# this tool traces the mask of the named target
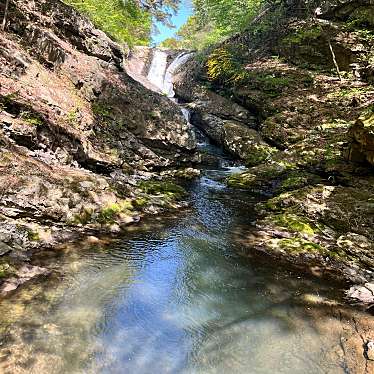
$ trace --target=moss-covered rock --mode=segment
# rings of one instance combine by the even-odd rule
[[[348,159],[354,161],[358,161],[365,160],[374,165],[374,105],[364,112],[350,129],[351,140],[350,149],[348,155]]]
[[[321,182],[322,178],[315,174],[309,173],[300,169],[294,164],[286,160],[278,160],[271,163],[258,165],[259,166],[250,168],[246,171],[240,173],[236,173],[230,176],[227,180],[228,186],[236,188],[247,189],[261,189],[265,191],[282,192],[298,189],[307,185],[314,185]]]
[[[6,278],[14,274],[15,274],[16,271],[15,267],[5,261],[2,261],[2,263],[0,263],[0,279]]]
[[[312,223],[307,219],[305,217],[301,217],[295,214],[287,213],[283,214],[280,214],[268,217],[270,221],[279,226],[284,227],[292,231],[298,232],[303,234],[312,235],[319,231],[317,228],[313,227]]]
[[[322,178],[317,175],[313,174],[303,171],[296,171],[288,173],[285,179],[281,182],[277,190],[279,192],[289,191],[296,190],[308,185],[314,185],[322,182]]]
[[[151,195],[163,195],[168,197],[174,200],[179,200],[186,196],[187,193],[184,188],[170,181],[165,181],[149,180],[140,182],[139,187],[144,193]]]
[[[272,239],[270,243],[270,248],[278,248],[285,251],[290,254],[299,254],[303,253],[312,254],[324,255],[328,252],[322,246],[314,242],[303,239],[296,237],[291,238],[281,239]]]

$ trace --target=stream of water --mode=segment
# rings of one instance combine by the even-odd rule
[[[37,263],[53,270],[52,277],[25,286],[15,294],[0,303],[0,373],[104,373],[156,374],[171,373],[205,374],[216,373],[285,373],[289,374],[346,373],[340,341],[343,326],[331,310],[340,298],[332,284],[309,279],[264,261],[244,259],[238,255],[242,248],[238,238],[242,238],[252,226],[254,203],[259,199],[256,195],[227,188],[223,180],[231,173],[237,170],[217,149],[203,141],[201,146],[220,160],[219,167],[203,170],[201,177],[188,186],[191,193],[191,209],[180,213],[175,217],[153,217],[115,238],[104,238],[100,243],[67,245],[63,249],[43,252]],[[165,54],[158,53],[150,73],[153,83],[164,88]],[[187,121],[190,114],[184,108],[183,113]],[[177,57],[183,62],[186,54]]]
[[[221,180],[235,169],[227,166],[214,170],[205,170],[202,176],[190,186],[192,210],[181,213],[176,217],[150,219],[140,226],[131,228],[123,236],[111,239],[105,246],[96,245],[68,248],[62,252],[58,261],[53,257],[50,263],[56,265],[57,276],[25,287],[12,298],[4,301],[0,306],[0,322],[2,334],[0,369],[2,373],[285,373],[345,373],[339,357],[339,334],[338,321],[309,301],[325,299],[334,302],[336,298],[332,285],[305,279],[285,270],[239,257],[234,233],[251,225],[253,205],[257,197],[227,189]],[[40,262],[46,266],[48,254]]]

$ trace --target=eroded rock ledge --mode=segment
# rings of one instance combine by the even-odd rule
[[[197,161],[195,149],[196,143],[191,127],[187,125],[177,106],[166,98],[143,87],[124,71],[124,61],[128,55],[128,49],[115,43],[94,27],[90,21],[59,0],[40,1],[10,0],[7,31],[0,34],[0,247],[5,248],[0,259],[0,277],[14,276],[16,285],[22,277],[18,269],[34,250],[76,237],[83,232],[99,230],[118,231],[120,226],[137,222],[143,214],[152,214],[184,206],[184,191],[169,180],[175,176],[182,177],[194,175],[195,171],[189,168]]]

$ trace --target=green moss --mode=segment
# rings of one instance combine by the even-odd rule
[[[279,188],[279,191],[289,191],[298,189],[308,185],[320,183],[321,179],[321,178],[316,175],[300,172],[293,172],[289,174],[285,180],[283,180]]]
[[[247,157],[244,163],[248,166],[255,166],[260,164],[270,159],[270,158],[273,154],[277,152],[277,149],[268,146],[264,146],[260,145],[256,147],[255,147]]]
[[[316,228],[312,228],[311,223],[307,220],[295,214],[280,214],[271,217],[270,220],[274,223],[282,227],[284,227],[292,231],[300,232],[304,234],[313,235],[320,230]]]
[[[273,240],[272,247],[278,247],[286,251],[287,253],[294,254],[311,253],[316,254],[336,260],[345,262],[347,261],[354,262],[358,262],[358,259],[353,256],[348,255],[343,249],[336,247],[327,249],[327,248],[317,243],[300,238],[294,237],[293,238],[281,239]]]
[[[351,99],[354,97],[360,97],[370,92],[370,87],[362,86],[364,87],[355,87],[349,88],[343,89],[345,88],[340,88],[332,92],[327,95],[327,98],[331,100],[335,100],[339,98],[347,99]]]
[[[162,195],[167,196],[173,199],[177,200],[181,199],[187,195],[186,191],[180,186],[172,182],[168,181],[158,181],[150,180],[148,181],[142,181],[138,186],[141,190],[147,194],[154,195]]]
[[[272,182],[280,178],[282,178],[285,173],[292,171],[296,172],[297,168],[296,164],[284,160],[282,161],[274,161],[263,164],[261,164],[246,171],[245,172],[232,174],[226,181],[228,186],[232,187],[248,189],[255,186],[259,187],[270,186]]]
[[[102,224],[107,223],[112,223],[116,222],[116,217],[121,213],[126,213],[134,208],[130,201],[125,200],[119,203],[113,203],[106,206],[99,211],[96,218],[96,221]]]
[[[283,193],[270,199],[264,204],[266,208],[272,211],[276,211],[282,209],[283,203],[286,199],[291,197],[291,194],[287,192],[285,193]]]
[[[326,255],[326,249],[320,245],[316,243],[310,241],[294,237],[296,238],[281,239],[277,241],[277,245],[282,249],[290,253],[313,253],[322,255]]]
[[[37,115],[31,112],[27,111],[22,111],[19,117],[27,123],[34,126],[39,126],[43,125],[43,120]]]
[[[100,223],[106,223],[113,222],[116,220],[114,219],[117,214],[121,212],[121,207],[117,204],[112,204],[104,208],[98,213],[97,220]]]
[[[300,29],[284,38],[282,41],[285,44],[300,44],[304,43],[308,40],[312,40],[316,39],[321,36],[321,34],[323,30],[321,26],[320,25],[316,25],[305,29]]]
[[[78,127],[79,125],[79,109],[75,108],[74,108],[67,113],[65,117],[66,121],[72,126],[74,127]]]
[[[84,225],[90,222],[92,218],[94,211],[93,213],[93,209],[87,208],[86,208],[79,214],[75,215],[72,221],[70,222],[73,224],[80,224]]]
[[[4,278],[8,277],[12,275],[16,272],[16,269],[12,266],[9,264],[5,262],[4,262],[0,264],[0,278]]]
[[[8,275],[7,274],[6,270],[2,269],[1,265],[0,267],[0,278],[4,278]]]
[[[248,172],[243,172],[245,173],[236,173],[231,175],[227,180],[227,184],[229,187],[240,188],[248,188],[253,186],[255,181],[256,181],[256,175],[252,174]]]
[[[32,241],[39,241],[40,239],[40,234],[36,231],[29,229],[28,228],[27,235],[29,240]]]
[[[94,102],[91,107],[94,114],[99,116],[102,117],[110,117],[112,112],[113,108],[103,103],[99,102]]]
[[[134,207],[137,208],[142,208],[147,205],[148,201],[149,200],[144,197],[140,197],[140,198],[135,199],[133,202]]]
[[[281,190],[289,190],[296,189],[305,185],[307,182],[308,181],[306,177],[304,176],[291,176],[282,182],[281,186]]]
[[[102,224],[107,223],[111,223],[116,222],[117,215],[121,213],[128,213],[135,208],[130,200],[124,200],[117,203],[112,203],[107,205],[100,209],[95,211],[94,209],[88,208],[83,209],[81,213],[74,216],[73,220],[70,222],[73,224],[80,224],[85,225],[89,223],[93,223],[97,222]]]

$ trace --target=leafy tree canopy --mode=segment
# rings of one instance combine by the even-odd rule
[[[101,29],[118,42],[124,42],[130,45],[147,45],[150,43],[153,20],[159,21],[169,25],[171,15],[177,10],[180,0],[63,0],[68,4],[85,14],[94,22],[97,27]]]

